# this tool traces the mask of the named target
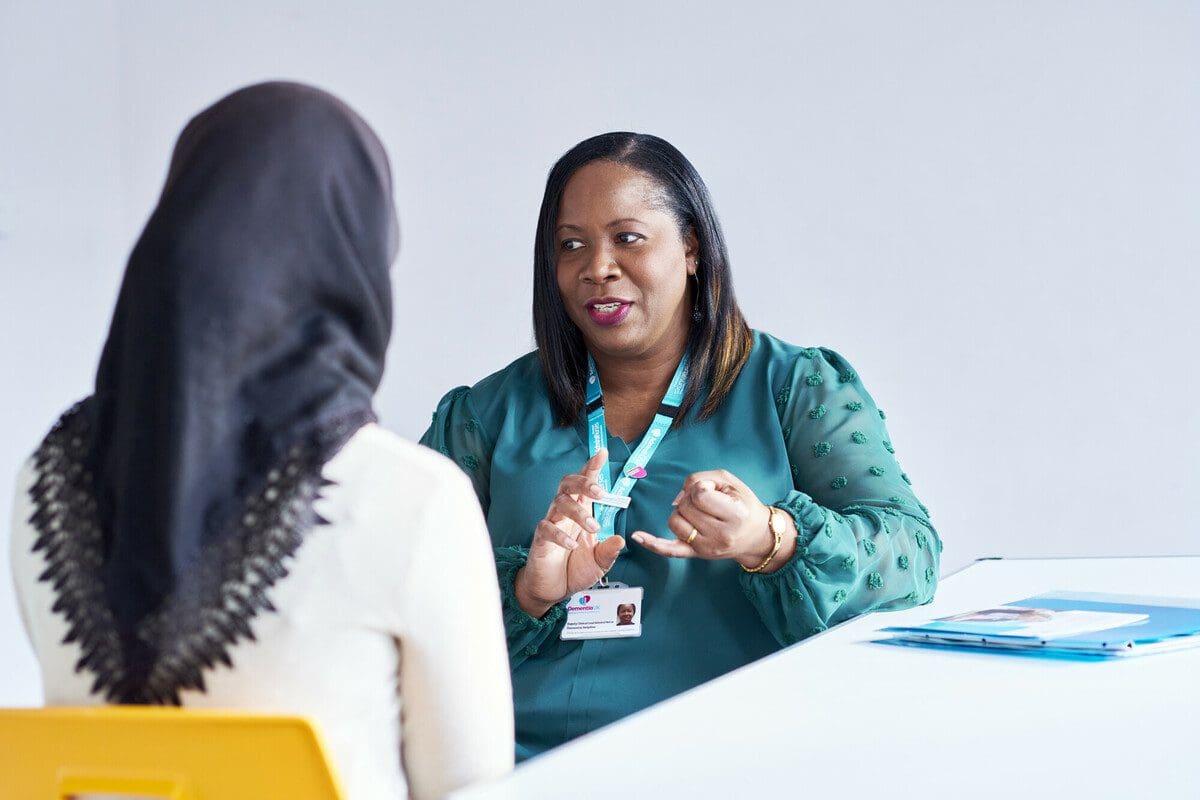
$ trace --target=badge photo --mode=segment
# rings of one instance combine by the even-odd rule
[[[560,636],[564,640],[639,637],[642,631],[642,588],[611,585],[605,588],[594,588],[575,593],[568,602],[567,619]]]

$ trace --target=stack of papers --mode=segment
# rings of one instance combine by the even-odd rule
[[[1002,605],[941,618],[914,627],[898,626],[881,629],[894,635],[884,643],[926,646],[969,647],[1000,650],[1110,657],[1134,656],[1200,646],[1200,600],[1079,592],[1051,592]]]

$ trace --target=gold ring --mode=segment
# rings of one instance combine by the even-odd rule
[[[694,527],[685,542],[685,544],[691,545],[696,538],[698,534],[698,530]]]

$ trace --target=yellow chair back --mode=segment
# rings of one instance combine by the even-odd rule
[[[181,800],[231,800],[277,798],[292,800],[339,800],[343,797],[317,732],[305,718],[225,711],[133,706],[106,706],[82,708],[0,709],[0,794],[7,800],[63,800],[94,795]]]

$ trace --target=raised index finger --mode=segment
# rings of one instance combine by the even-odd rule
[[[600,448],[595,454],[590,457],[581,470],[579,474],[586,478],[590,482],[597,482],[601,469],[607,461],[608,456],[608,452],[606,448]]]

